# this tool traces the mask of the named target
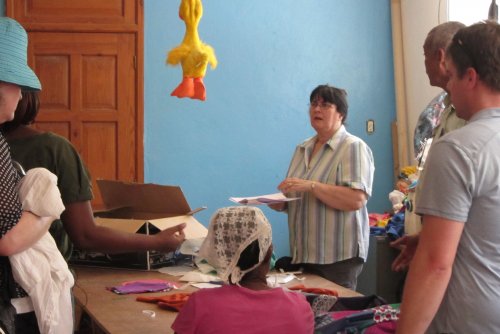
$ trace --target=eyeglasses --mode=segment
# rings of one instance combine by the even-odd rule
[[[322,110],[327,110],[333,107],[334,105],[330,103],[326,102],[318,103],[320,102],[313,102],[309,104],[310,109],[314,109],[314,108],[318,107]]]

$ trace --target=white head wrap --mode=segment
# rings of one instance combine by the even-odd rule
[[[223,280],[227,282],[230,276],[231,283],[235,284],[239,282],[246,273],[251,271],[262,263],[267,253],[272,241],[272,237],[271,226],[262,211],[256,207],[242,206],[237,206],[218,209],[211,219],[208,230],[208,234],[200,249],[199,256],[207,260],[207,262],[217,270],[218,276]],[[237,266],[241,254],[254,240],[258,240],[259,246],[259,260],[257,264],[243,271]]]

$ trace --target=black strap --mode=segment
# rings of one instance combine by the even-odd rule
[[[14,280],[10,263],[8,257],[0,256],[0,287],[1,291],[0,296],[3,300],[7,300],[10,304],[10,299],[16,297],[16,285]]]
[[[0,327],[5,333],[10,334],[15,334],[15,326],[16,310],[12,305],[10,301],[13,296],[15,296],[16,290],[15,283],[13,278],[9,258],[1,256],[0,259]]]

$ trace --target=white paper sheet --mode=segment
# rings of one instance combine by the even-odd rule
[[[197,255],[202,244],[205,239],[204,237],[202,238],[190,239],[186,239],[181,245],[180,249],[179,250],[180,253],[186,255]]]
[[[221,284],[207,283],[192,283],[191,285],[195,287],[200,289],[213,288],[218,288],[222,286]]]
[[[279,193],[262,195],[251,197],[230,197],[229,200],[236,203],[244,205],[266,205],[275,203],[279,203],[292,201],[301,199],[297,197],[291,198],[286,197],[283,193]]]
[[[157,271],[161,273],[170,275],[175,276],[183,276],[188,273],[194,270],[192,266],[170,266],[168,267],[163,267],[158,269]]]
[[[187,273],[178,279],[181,281],[193,283],[207,283],[217,281],[222,281],[217,276],[205,274],[202,273],[197,270],[193,270],[193,271]]]
[[[297,277],[293,274],[283,274],[279,273],[281,274],[271,274],[267,276],[267,282],[269,286],[277,286],[277,284],[285,284],[291,281]]]

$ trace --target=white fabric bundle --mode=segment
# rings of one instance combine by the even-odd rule
[[[71,294],[71,288],[74,283],[74,279],[52,236],[47,231],[43,237],[34,244],[31,248],[9,257],[14,278],[19,285],[27,292],[31,299],[37,319],[40,332],[44,334],[60,334],[73,333],[73,318]],[[57,177],[49,171],[43,168],[36,168],[28,171],[26,176],[21,180],[18,186],[19,196],[25,211],[29,211],[39,216],[59,218],[64,209],[57,183]]]
[[[57,185],[57,176],[52,173],[48,170],[44,168],[36,168],[28,170],[27,174],[21,180],[18,185],[18,193],[22,204],[23,210],[31,212],[40,217],[52,217],[58,220],[65,208],[61,199],[61,195]]]

